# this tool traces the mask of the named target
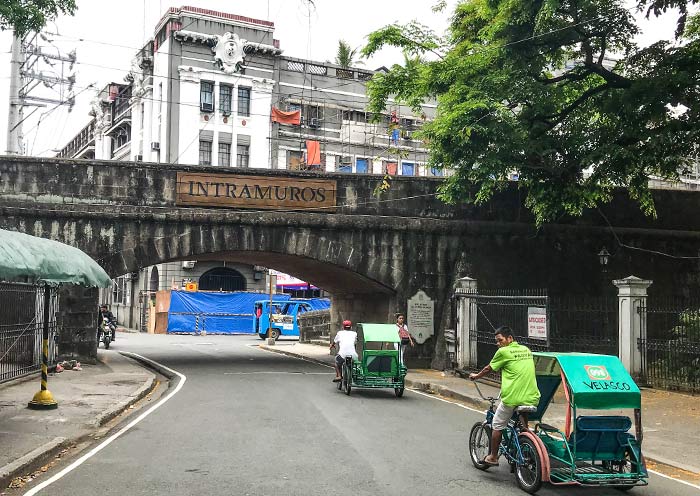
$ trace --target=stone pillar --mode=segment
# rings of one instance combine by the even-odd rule
[[[142,134],[142,124],[141,120],[142,112],[142,105],[141,98],[133,97],[130,101],[132,111],[130,145],[130,159],[132,162],[137,160],[137,156],[141,155],[143,135]]]
[[[153,100],[154,94],[151,87],[151,91],[147,93],[142,102],[144,106],[144,127],[142,131],[142,146],[143,162],[153,162],[153,151],[151,147],[152,140],[152,128],[154,124],[153,113]]]
[[[87,288],[79,286],[62,286],[59,293],[59,311],[57,320],[59,325],[58,348],[58,355],[60,359],[76,359],[83,362],[95,363],[97,354],[97,328],[98,290],[94,288]]]
[[[459,368],[473,367],[477,367],[477,355],[476,324],[477,312],[475,299],[466,295],[477,293],[477,280],[467,277],[458,279],[455,292],[458,299],[457,321],[457,327],[456,332],[458,343],[458,349],[457,360]]]
[[[633,377],[638,377],[641,372],[642,356],[638,343],[638,339],[646,339],[646,312],[640,314],[639,307],[646,307],[647,289],[653,282],[649,280],[643,280],[634,276],[630,276],[624,279],[612,281],[618,289],[619,313],[619,357],[625,367]]]
[[[368,294],[348,294],[332,295],[330,333],[331,339],[335,337],[336,332],[340,329],[343,320],[347,319],[352,321],[354,329],[357,329],[356,325],[361,322],[382,323],[393,323],[394,319],[391,309],[395,307],[395,297],[387,294],[379,294],[372,293]],[[358,351],[362,348],[358,345]],[[357,340],[361,339],[360,335]]]

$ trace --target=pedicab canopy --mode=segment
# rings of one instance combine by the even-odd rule
[[[0,280],[13,282],[17,281],[33,283],[43,283],[54,286],[62,283],[93,287],[108,287],[111,283],[110,277],[93,259],[80,250],[62,243],[17,232],[0,229]]]
[[[616,356],[576,353],[553,353],[537,352],[534,356],[538,385],[541,393],[540,410],[545,409],[561,381],[562,371],[566,380],[573,404],[576,408],[597,409],[641,408],[641,396],[639,388]]]
[[[396,324],[361,323],[360,323],[363,333],[364,342],[391,342],[395,343],[400,341]]]

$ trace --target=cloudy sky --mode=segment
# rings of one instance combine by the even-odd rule
[[[95,93],[87,87],[94,82],[97,89],[112,81],[122,82],[134,53],[152,34],[156,24],[168,7],[181,5],[162,0],[122,0],[115,2],[77,0],[78,10],[74,17],[62,17],[47,26],[46,31],[59,34],[51,37],[54,46],[44,44],[48,50],[77,51],[78,61],[75,70],[77,78],[75,90],[78,95],[74,109],[70,114],[66,107],[55,108],[51,105],[40,109],[24,123],[25,142],[29,154],[51,156],[89,122],[89,103]],[[274,21],[275,35],[286,55],[322,61],[334,59],[338,39],[342,38],[354,46],[361,46],[369,32],[393,22],[406,22],[417,19],[438,31],[444,30],[450,12],[457,0],[450,0],[445,13],[435,14],[431,11],[434,0],[404,0],[400,2],[385,2],[374,0],[355,0],[348,2],[333,0],[314,0],[315,8],[310,8],[307,0],[273,0],[241,1],[208,0],[191,3],[201,7]],[[0,35],[0,153],[5,151],[8,89],[11,36],[6,32]],[[646,23],[642,43],[672,36],[671,22]],[[371,69],[401,61],[398,51],[386,50],[364,64]],[[56,98],[56,92],[47,87],[32,94]],[[60,64],[52,68],[44,64],[41,69],[60,71]],[[26,116],[32,109],[25,109]]]

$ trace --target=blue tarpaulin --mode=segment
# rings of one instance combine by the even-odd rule
[[[233,333],[252,333],[253,321],[254,302],[265,298],[265,294],[249,292],[226,293],[192,292],[173,290],[171,294],[171,300],[168,318],[168,333],[191,333],[200,332],[228,334]],[[287,294],[276,294],[275,299],[287,300],[291,297]]]

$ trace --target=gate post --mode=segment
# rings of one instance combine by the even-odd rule
[[[654,281],[644,280],[634,276],[630,276],[624,279],[612,281],[618,290],[619,332],[618,340],[619,357],[625,367],[633,377],[639,377],[642,371],[642,353],[639,346],[639,339],[646,339],[647,328],[646,323],[646,311],[640,312],[640,308],[646,309],[647,289]]]
[[[476,294],[477,288],[477,281],[469,277],[464,277],[457,280],[456,295],[458,298],[458,309],[457,313],[458,317],[457,329],[458,347],[458,368],[475,367],[477,363],[476,319],[476,301],[468,295]]]

